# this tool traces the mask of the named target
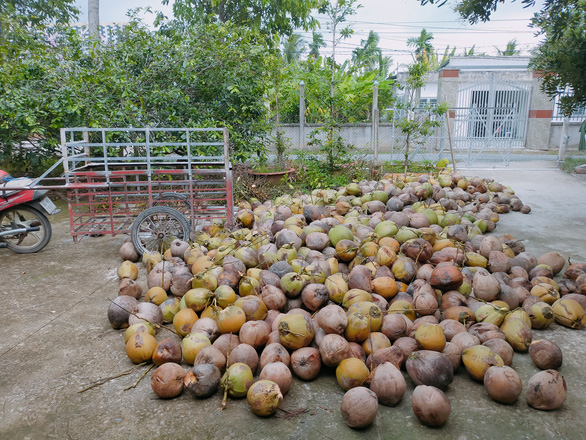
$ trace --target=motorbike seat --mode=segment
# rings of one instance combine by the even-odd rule
[[[4,183],[0,184],[0,194],[2,197],[6,197],[23,190],[21,189],[16,189],[10,190],[10,188],[20,188],[24,187],[29,186],[33,183],[33,179],[27,178],[26,176],[22,178],[15,178]]]

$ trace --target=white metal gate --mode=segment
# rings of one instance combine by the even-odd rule
[[[507,166],[510,160],[511,150],[522,149],[525,145],[527,134],[527,127],[531,86],[531,82],[507,81],[502,80],[496,72],[490,72],[488,81],[476,83],[466,83],[459,86],[457,106],[451,109],[453,118],[453,141],[454,153],[457,160],[465,162],[467,166],[472,166],[480,162],[503,162]]]

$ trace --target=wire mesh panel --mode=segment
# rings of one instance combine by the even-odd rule
[[[380,123],[378,129],[378,155],[379,161],[396,163],[405,161],[405,155],[406,151],[409,162],[426,162],[424,161],[436,162],[444,157],[444,150],[447,144],[446,132],[444,119],[433,114],[427,108],[422,108],[412,116],[414,118],[419,119],[421,123],[424,118],[428,118],[432,120],[437,120],[439,126],[431,129],[430,133],[422,135],[412,133],[409,137],[409,147],[407,146],[408,136],[401,128],[401,120],[407,117],[405,110],[398,108],[385,109],[382,113],[383,122]]]
[[[228,140],[227,129],[109,128],[98,129],[78,128],[62,129],[62,150],[68,194],[72,236],[128,233],[135,216],[146,209],[155,206],[166,206],[174,208],[191,220],[192,229],[215,220],[222,220],[232,224],[233,206],[232,173],[228,155]]]

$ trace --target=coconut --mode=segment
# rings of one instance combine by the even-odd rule
[[[473,291],[475,297],[484,301],[493,301],[498,298],[500,291],[500,284],[495,276],[486,271],[478,271],[474,276],[472,285]]]
[[[366,364],[372,371],[380,365],[386,362],[389,362],[394,365],[399,369],[403,366],[405,361],[407,357],[401,348],[397,346],[389,346],[391,347],[380,348],[371,353],[366,360]]]
[[[207,336],[210,342],[214,342],[220,334],[217,324],[212,318],[206,317],[202,317],[194,323],[192,327],[191,332],[196,332],[201,333]]]
[[[529,347],[529,354],[533,362],[537,367],[545,370],[548,369],[558,369],[562,366],[563,356],[561,349],[555,342],[549,340],[541,339],[532,342]]]
[[[554,302],[552,308],[555,321],[560,324],[570,328],[579,329],[583,327],[584,323],[584,318],[585,312],[581,305],[576,301],[569,299],[561,299]]]
[[[128,340],[126,344],[126,351],[127,355],[132,362],[136,364],[144,362],[151,362],[153,354],[157,346],[157,341],[154,336],[143,332],[136,332]]]
[[[382,323],[380,331],[387,336],[389,340],[393,341],[401,337],[409,335],[413,326],[412,321],[403,314],[388,314],[383,316]]]
[[[492,351],[501,357],[503,361],[505,366],[511,366],[514,355],[514,351],[510,344],[504,340],[500,339],[492,339],[485,341],[482,345],[489,347]]]
[[[193,365],[196,357],[198,353],[203,347],[211,345],[209,338],[203,333],[189,333],[182,341],[182,348],[183,358],[186,363]]]
[[[219,330],[221,334],[232,333],[238,333],[243,324],[246,322],[247,317],[245,311],[241,308],[234,305],[231,305],[220,311],[215,318]]]
[[[526,395],[527,403],[534,408],[542,410],[553,410],[562,406],[567,396],[567,388],[565,380],[561,374],[555,370],[549,369],[537,373],[529,379]]]
[[[376,417],[378,410],[378,399],[375,393],[370,389],[363,387],[358,387],[348,390],[343,396],[341,404],[341,412],[347,425],[353,428],[363,428],[371,424]]]
[[[135,280],[138,278],[138,269],[134,263],[130,260],[126,260],[118,267],[117,274],[119,279],[128,278]]]
[[[455,335],[450,341],[458,346],[462,352],[468,348],[476,345],[480,345],[480,339],[476,336],[466,332],[462,332]]]
[[[319,310],[315,316],[315,319],[320,328],[322,328],[326,333],[343,334],[347,324],[347,316],[342,307],[336,305],[330,304]]]
[[[307,316],[300,314],[287,314],[279,319],[278,324],[279,339],[282,345],[289,349],[294,350],[307,346],[311,343],[315,334],[314,326],[312,320]]]
[[[435,427],[444,425],[448,420],[451,410],[451,405],[449,400],[445,394],[439,389],[432,386],[418,385],[413,392],[412,397],[412,407],[414,413],[420,422],[427,426]]]
[[[329,299],[329,291],[324,284],[311,283],[306,285],[303,290],[301,294],[302,299],[303,303],[308,310],[315,312],[327,303]]]
[[[235,363],[228,367],[221,380],[221,384],[222,388],[226,389],[229,396],[239,398],[246,396],[249,389],[253,383],[253,374],[249,366],[243,363]]]
[[[183,337],[190,333],[194,323],[199,319],[197,315],[193,310],[189,308],[185,308],[176,313],[173,319],[173,325],[178,334]]]
[[[304,347],[294,351],[291,355],[291,368],[296,375],[303,380],[312,380],[318,376],[321,368],[321,360],[319,352],[316,348],[310,347]]]
[[[136,313],[138,310],[138,301],[134,297],[125,295],[123,296],[119,296],[114,299],[109,306],[107,314],[108,321],[109,321],[112,328],[116,329],[127,328],[129,325],[129,318],[132,313]]]
[[[453,380],[453,367],[451,361],[444,355],[435,351],[425,350],[421,350],[413,353],[407,358],[406,365],[407,372],[416,385],[431,385],[446,390]]]
[[[484,378],[484,386],[487,392],[492,399],[500,403],[511,404],[517,400],[522,391],[522,382],[519,376],[515,370],[508,366],[491,366],[486,372]]]
[[[267,364],[263,367],[259,377],[260,380],[270,380],[274,382],[278,385],[280,390],[283,395],[287,394],[291,387],[292,383],[292,375],[289,369],[284,363],[280,362],[272,362]]]
[[[251,346],[256,349],[266,344],[269,335],[271,331],[269,324],[264,321],[248,321],[244,323],[240,329],[239,336],[240,342]]]
[[[391,347],[391,342],[383,333],[379,332],[371,332],[367,339],[362,343],[362,347],[364,351],[367,356],[380,349],[385,348]]]
[[[461,362],[461,351],[459,347],[455,344],[447,341],[445,346],[441,353],[445,355],[450,361],[452,365],[454,373],[457,370]]]
[[[446,339],[441,326],[437,324],[423,324],[416,330],[415,334],[415,338],[418,343],[422,349],[436,351],[441,352],[444,348],[446,343]]]
[[[235,348],[240,342],[238,336],[233,334],[223,334],[214,341],[213,346],[219,349],[221,353],[225,356],[227,356],[228,352]]]
[[[133,244],[131,241],[126,241],[121,247],[119,252],[120,256],[120,257],[123,261],[127,260],[133,262],[137,262],[140,258],[140,257]]]
[[[462,351],[462,362],[471,377],[483,382],[486,371],[492,366],[504,366],[504,362],[500,356],[492,351],[489,347],[481,345],[475,345]]]
[[[320,356],[322,361],[326,366],[333,367],[337,367],[340,362],[350,356],[348,341],[341,336],[336,334],[326,334],[322,339],[319,345]]]
[[[145,321],[150,323],[155,326],[163,324],[163,316],[161,311],[159,307],[152,303],[147,303],[143,302],[138,304],[136,313],[129,316],[128,321],[129,325],[132,325],[136,323]]]
[[[228,362],[228,366],[239,363],[243,363],[249,366],[252,372],[255,372],[259,364],[259,357],[256,351],[251,345],[245,344],[241,342],[240,344],[230,351],[229,355],[227,355]]]
[[[183,390],[183,383],[186,372],[178,363],[168,362],[158,367],[154,372],[151,379],[151,386],[154,392],[160,398],[174,398],[181,394]]]
[[[362,360],[352,357],[341,360],[336,369],[336,376],[338,383],[342,389],[346,391],[352,388],[360,386],[365,382],[369,375],[369,371],[365,364]]]
[[[455,335],[459,333],[466,332],[467,330],[465,326],[461,323],[452,319],[445,319],[439,323],[439,324],[443,331],[446,341],[450,342]]]
[[[532,339],[532,332],[530,327],[522,319],[512,318],[507,320],[502,324],[501,329],[505,336],[506,341],[512,346],[515,351],[526,352],[528,349]]]
[[[198,364],[188,371],[184,378],[183,383],[184,387],[197,398],[206,398],[216,393],[221,380],[221,372],[219,368],[212,364]]]
[[[395,406],[401,401],[406,391],[406,382],[401,372],[397,366],[389,362],[384,362],[375,368],[372,372],[369,378],[370,388],[377,396],[379,402],[384,405],[391,406]]]
[[[171,337],[163,340],[158,343],[152,355],[152,361],[155,365],[159,366],[169,362],[180,363],[182,358],[182,352],[181,345],[180,341],[176,338]]]

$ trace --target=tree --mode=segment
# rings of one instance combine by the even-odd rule
[[[497,54],[500,56],[516,56],[520,54],[520,50],[517,49],[517,41],[514,39],[508,42],[505,49],[503,50],[495,46],[497,50]]]
[[[543,0],[542,9],[532,18],[532,26],[537,29],[537,34],[544,37],[543,43],[532,53],[531,66],[543,73],[542,90],[551,97],[559,96],[563,111],[567,113],[579,106],[586,105],[586,46],[586,0]],[[464,18],[473,24],[480,21],[485,22],[490,20],[491,15],[504,0],[457,0],[455,10]],[[429,4],[435,4],[439,6],[446,4],[448,0],[418,0],[422,5]],[[536,0],[521,0],[525,7],[535,6]],[[569,96],[564,96],[567,89],[573,93]]]
[[[381,49],[378,46],[380,39],[379,35],[375,31],[370,31],[366,40],[361,40],[361,46],[353,50],[352,59],[353,67],[364,72],[376,69],[381,59],[382,53]]]
[[[560,104],[562,111],[569,116],[577,107],[586,106],[586,0],[572,1],[568,0],[564,2],[550,3],[533,19],[534,26],[540,29],[539,33],[544,37],[544,42],[534,52],[530,65],[536,70],[544,73],[542,88],[549,96],[560,95]],[[568,88],[571,93],[570,96],[564,93]]]
[[[433,46],[431,42],[434,38],[432,33],[428,32],[424,27],[420,33],[419,37],[412,37],[407,40],[407,45],[415,48],[415,57],[417,62],[421,61],[428,57],[434,50]]]
[[[283,46],[282,53],[284,61],[289,64],[293,62],[297,62],[299,61],[304,50],[304,42],[302,37],[298,34],[293,33],[283,39]]]
[[[296,28],[311,29],[317,26],[317,22],[311,15],[312,10],[318,6],[318,0],[282,0],[278,1],[260,0],[175,0],[173,4],[173,11],[176,18],[189,24],[204,21],[216,20],[224,23],[228,22],[253,29],[265,34],[290,35]],[[164,5],[168,4],[170,0],[161,0]]]
[[[320,56],[319,51],[321,47],[325,47],[326,45],[323,35],[315,31],[312,31],[312,40],[309,44],[309,50],[310,48],[309,57],[315,59]]]
[[[269,85],[269,74],[265,66],[275,54],[266,47],[266,38],[250,30],[228,24],[210,24],[175,30],[168,28],[166,32],[152,31],[139,20],[134,20],[123,29],[118,43],[104,45],[98,52],[72,29],[64,30],[54,44],[40,47],[34,51],[21,51],[17,62],[0,63],[0,153],[14,165],[19,158],[21,168],[44,167],[43,161],[54,157],[61,127],[117,127],[136,126],[173,127],[226,126],[230,129],[231,153],[234,160],[243,160],[263,149],[263,140],[267,133],[265,93]],[[34,149],[27,147],[32,141]]]

